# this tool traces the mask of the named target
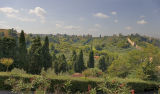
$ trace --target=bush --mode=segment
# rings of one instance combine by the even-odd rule
[[[102,50],[102,46],[98,45],[95,45],[95,49],[98,50]]]
[[[85,70],[81,73],[86,77],[99,77],[103,75],[103,73],[100,69],[96,68],[90,68]]]
[[[46,94],[46,92],[50,86],[51,82],[50,79],[47,78],[46,73],[42,71],[40,76],[34,77],[31,78],[27,80],[25,79],[20,77],[18,78],[13,75],[11,75],[6,81],[5,79],[5,84],[8,85],[10,85],[12,88],[12,92],[14,93],[18,93],[18,94],[22,92],[28,93],[32,91],[33,90],[37,93],[35,94],[39,94],[40,92],[42,93],[43,91],[43,94]]]
[[[12,92],[15,93],[19,93],[23,91],[24,92],[25,91],[26,92],[30,92],[32,87],[32,84],[30,83],[26,83],[25,84],[24,79],[20,78],[18,79],[12,76],[10,77],[6,80],[5,79],[5,84],[8,85],[10,85],[12,88]]]
[[[22,69],[15,68],[11,70],[11,74],[16,75],[23,74],[27,74],[25,73],[27,72]]]
[[[156,68],[153,64],[153,62],[150,62],[146,60],[146,61],[141,63],[141,65],[140,63],[138,67],[137,65],[137,68],[130,73],[129,77],[133,77],[144,80],[158,80],[157,73],[156,75],[157,71]]]
[[[47,77],[48,76],[52,76],[57,74],[55,72],[54,69],[49,68],[46,72]]]
[[[127,85],[126,83],[122,83],[115,80],[111,80],[113,81],[109,83],[109,82],[106,78],[105,81],[103,83],[99,84],[99,85],[98,89],[102,91],[103,93],[108,94],[129,94],[130,93],[130,89]]]
[[[108,68],[108,72],[110,75],[111,76],[115,76],[124,78],[128,76],[129,73],[132,66],[130,66],[130,65],[127,60],[128,59],[125,59],[121,57],[118,59],[114,60],[110,66]]]

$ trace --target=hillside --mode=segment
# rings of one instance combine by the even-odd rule
[[[19,72],[31,74],[35,75],[43,75],[47,73],[52,77],[55,75],[54,77],[58,77],[57,75],[63,75],[61,80],[66,80],[63,78],[70,77],[79,77],[89,78],[87,79],[93,78],[100,79],[104,79],[105,76],[111,79],[116,78],[127,79],[131,79],[131,80],[133,84],[138,84],[136,87],[141,84],[142,86],[145,84],[138,81],[139,80],[148,82],[149,81],[155,81],[159,83],[160,73],[159,67],[160,63],[159,56],[160,58],[160,40],[146,36],[142,36],[138,34],[124,35],[120,34],[118,35],[99,37],[92,37],[92,35],[85,35],[81,36],[73,35],[59,34],[55,35],[49,34],[50,35],[42,34],[25,34],[22,30],[20,34],[18,34],[13,30],[8,30],[9,38],[4,35],[0,38],[0,71],[4,72],[9,73],[8,70],[15,73]],[[157,87],[156,83],[155,85],[148,84],[146,88],[142,89],[137,88],[133,87],[136,91],[144,91],[144,89],[152,89]],[[131,87],[133,85],[127,84]],[[137,78],[134,80],[131,78]],[[46,79],[46,75],[44,78]]]
[[[49,38],[50,44],[50,49],[54,50],[55,53],[67,53],[71,52],[67,49],[71,48],[73,50],[79,49],[83,49],[86,52],[88,52],[92,46],[93,50],[94,50],[98,52],[108,51],[111,52],[124,53],[132,50],[137,48],[138,49],[145,47],[149,44],[153,45],[157,47],[160,47],[160,40],[155,38],[146,36],[142,36],[138,34],[124,35],[120,34],[118,35],[99,37],[92,37],[92,35],[85,35],[81,36],[73,35],[59,34],[55,35],[49,34],[26,34],[25,33],[27,46],[28,48],[31,44],[33,38],[37,36],[41,37],[42,42],[42,44],[45,37],[46,36],[50,37]],[[13,37],[17,38],[18,34],[16,30],[12,29],[0,29],[0,33],[1,37]],[[132,42],[134,43],[131,43]]]
[[[37,36],[38,36],[42,39],[41,41],[43,45],[45,37],[46,36],[48,36],[50,44],[49,42],[50,53],[54,53],[58,56],[59,54],[63,54],[65,55],[67,60],[68,60],[72,57],[71,56],[73,50],[79,51],[78,50],[82,49],[84,53],[85,62],[87,62],[88,56],[88,54],[92,47],[95,53],[95,56],[99,56],[108,54],[112,57],[118,56],[119,55],[123,55],[129,52],[138,48],[145,48],[149,45],[152,45],[159,48],[160,46],[160,40],[158,39],[146,36],[142,36],[138,34],[124,35],[120,34],[118,35],[99,37],[92,37],[92,35],[85,35],[81,36],[73,35],[59,34],[55,35],[49,34],[25,34],[26,38],[26,42],[28,50],[29,50],[33,39]],[[128,42],[128,38],[133,42],[136,44],[134,47]],[[12,34],[12,36],[14,35],[18,36],[17,32],[16,34]],[[18,40],[16,36],[16,38],[17,42]],[[98,62],[97,60],[96,62]]]

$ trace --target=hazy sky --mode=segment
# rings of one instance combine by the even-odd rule
[[[0,0],[0,28],[16,28],[19,32],[22,28],[26,33],[38,33],[49,34],[47,33],[54,34],[58,33],[75,34],[81,35],[84,34],[91,34],[94,36],[105,35],[109,35],[121,33],[125,34],[136,33],[145,34],[158,37],[160,36],[160,0]]]

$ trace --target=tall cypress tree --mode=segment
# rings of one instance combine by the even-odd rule
[[[73,49],[72,54],[69,61],[67,65],[68,65],[68,70],[74,71],[74,67],[76,60],[77,56],[75,50],[74,51]]]
[[[19,41],[19,51],[18,58],[19,66],[18,64],[19,68],[21,68],[26,69],[27,63],[27,53],[26,44],[25,37],[23,29],[20,34]]]
[[[56,60],[57,60],[56,54],[53,52],[52,55],[52,62]]]
[[[76,70],[74,68],[77,58],[77,55],[75,50],[73,50],[72,55],[71,61],[71,65],[72,69]]]
[[[53,66],[52,65],[52,58],[49,52],[49,40],[47,36],[46,35],[44,44],[42,48],[43,62],[43,66],[46,71],[49,67]]]
[[[105,61],[105,57],[103,56],[101,56],[99,60],[98,66],[99,68],[100,69],[104,72],[107,68],[106,62]]]
[[[58,61],[55,53],[52,53],[52,68],[53,68],[55,73],[58,74]]]
[[[68,70],[67,65],[66,59],[64,55],[65,54],[63,54],[59,56],[57,60],[56,58],[53,62],[53,67],[56,74],[60,73],[61,72],[66,72]]]
[[[66,59],[63,53],[62,55],[60,55],[58,59],[59,63],[58,68],[59,68],[59,72],[66,72],[68,68],[67,69],[67,64]]]
[[[75,72],[79,72],[80,73],[85,69],[83,57],[83,51],[81,50],[77,59],[75,63],[74,70],[75,68]]]
[[[42,53],[42,46],[41,42],[40,37],[35,37],[37,38],[34,38],[32,43],[31,46],[29,53],[30,55],[29,70],[30,73],[35,74],[39,74],[40,73],[43,66],[43,61],[41,60],[43,60],[42,56],[43,58]]]
[[[89,59],[87,64],[88,68],[94,68],[94,52],[92,51],[90,51],[89,55]]]
[[[72,56],[72,61],[75,61],[77,56],[76,53],[75,49],[74,51],[73,49]]]
[[[58,60],[54,60],[53,63],[53,64],[54,71],[57,75],[59,72],[58,64],[59,64]]]

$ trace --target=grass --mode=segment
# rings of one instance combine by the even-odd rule
[[[85,77],[87,78],[83,77],[74,77],[67,75],[48,75],[47,74],[48,78],[53,79],[66,80],[70,80],[83,81],[92,81],[101,82],[105,79],[101,78],[96,78],[98,77],[93,78],[89,78]],[[14,74],[10,72],[0,72],[0,76],[12,76],[10,75],[19,76],[24,78],[28,78],[37,77],[40,75],[25,74]]]
[[[90,81],[103,82],[105,79],[101,77],[73,77],[69,75],[48,75],[48,78],[53,79],[68,80],[84,81]],[[130,78],[126,78],[122,79],[124,78],[112,77],[108,77],[108,81],[112,82],[110,81],[115,80],[119,82],[123,82],[127,83],[130,82],[134,82],[149,83],[156,84],[160,84],[160,82],[152,81],[145,81],[140,79],[132,78],[134,79]],[[37,77],[40,75],[25,74],[15,74],[13,75],[23,77],[26,78]],[[10,72],[0,72],[0,76],[10,76],[14,74]]]

